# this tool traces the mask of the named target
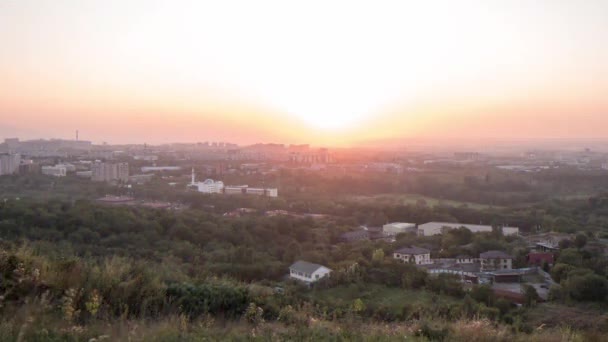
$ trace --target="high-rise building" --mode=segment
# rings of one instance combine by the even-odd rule
[[[111,182],[115,181],[128,182],[129,180],[129,168],[128,163],[116,163],[100,162],[96,162],[91,165],[92,177],[91,176],[92,181],[103,182]]]
[[[0,175],[9,175],[18,172],[21,159],[21,154],[14,154],[6,153],[4,154],[0,154]]]

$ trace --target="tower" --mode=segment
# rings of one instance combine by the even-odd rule
[[[195,175],[194,168],[192,168],[191,179],[191,185],[195,185]]]

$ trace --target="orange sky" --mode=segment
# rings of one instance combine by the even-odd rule
[[[17,136],[23,138],[71,138],[78,128],[82,139],[120,143],[143,142],[153,143],[222,140],[240,143],[277,142],[343,146],[369,140],[396,138],[456,139],[461,138],[608,138],[608,78],[608,1],[435,1],[415,2],[393,1],[313,1],[302,3],[283,1],[118,1],[22,0],[0,1],[0,138]]]

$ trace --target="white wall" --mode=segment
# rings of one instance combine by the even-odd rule
[[[430,253],[424,254],[419,254],[415,255],[409,254],[394,253],[393,257],[396,259],[402,260],[404,262],[410,262],[410,258],[414,258],[414,263],[417,264],[431,264],[432,262],[431,258],[430,257]]]
[[[331,270],[325,267],[321,267],[311,274],[299,274],[290,268],[290,277],[294,279],[296,279],[307,282],[314,282],[330,274]]]

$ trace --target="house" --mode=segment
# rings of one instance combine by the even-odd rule
[[[498,270],[505,269],[503,270],[508,270],[512,269],[512,265],[513,257],[506,253],[502,251],[492,250],[494,251],[488,251],[480,254],[481,270],[482,272]]]
[[[412,263],[418,265],[423,265],[432,263],[430,256],[430,250],[423,248],[413,246],[411,247],[407,247],[395,250],[393,255],[394,259],[398,259],[405,263]]]
[[[558,244],[547,241],[543,241],[545,242],[537,242],[535,246],[535,249],[542,252],[558,252],[559,248]]]
[[[470,264],[475,263],[476,259],[471,256],[465,255],[459,255],[455,258],[457,264]]]
[[[324,266],[304,261],[297,261],[289,267],[290,272],[289,276],[290,278],[310,283],[317,281],[325,276],[329,276],[332,270]]]
[[[348,232],[341,234],[339,238],[340,242],[342,242],[346,243],[364,240],[369,240],[369,232],[366,230],[359,230],[355,231]]]
[[[494,284],[499,283],[521,283],[524,273],[517,269],[512,270],[508,269],[503,270],[496,270],[491,273],[492,281]]]
[[[532,252],[527,255],[527,259],[528,265],[543,266],[545,263],[551,266],[552,265],[554,264],[555,258],[553,253],[545,252]]]

